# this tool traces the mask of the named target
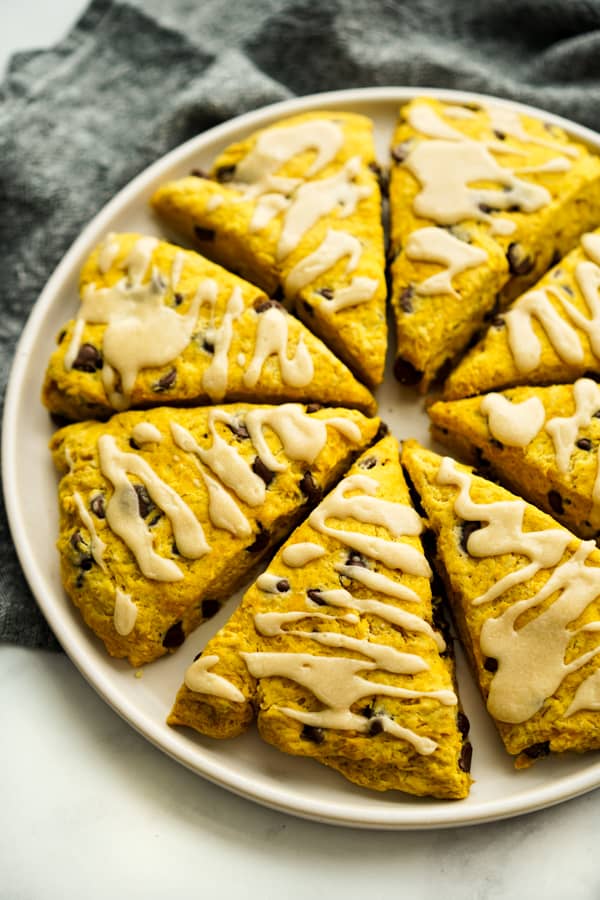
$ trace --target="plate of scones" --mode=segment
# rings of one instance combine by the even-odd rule
[[[23,332],[11,373],[3,429],[3,481],[13,539],[31,589],[66,653],[105,701],[158,748],[212,782],[263,805],[331,824],[393,829],[449,827],[496,820],[555,804],[600,786],[600,294],[600,135],[548,113],[493,97],[438,89],[373,88],[302,97],[247,114],[196,137],[159,160],[121,191],[88,225],[49,280]]]

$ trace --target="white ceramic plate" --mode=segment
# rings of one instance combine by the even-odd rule
[[[449,802],[417,799],[395,792],[379,795],[354,786],[312,760],[289,757],[264,744],[254,730],[232,741],[216,742],[185,729],[168,729],[165,719],[188,662],[232,612],[235,598],[218,616],[195,633],[178,653],[146,667],[138,679],[127,663],[109,658],[100,642],[87,630],[61,587],[55,542],[58,522],[55,475],[47,449],[51,428],[49,417],[38,401],[46,363],[54,345],[55,335],[76,310],[79,267],[93,247],[108,231],[139,231],[161,235],[166,233],[149,212],[148,199],[161,182],[187,174],[193,167],[208,167],[215,155],[228,144],[280,118],[313,109],[341,109],[364,114],[374,119],[379,160],[386,164],[390,139],[400,103],[425,92],[457,103],[487,99],[475,94],[395,88],[376,88],[322,94],[281,103],[245,115],[196,137],[152,165],[117,195],[85,229],[51,277],[33,311],[18,346],[7,394],[3,428],[3,482],[10,524],[23,569],[38,602],[64,649],[97,692],[139,732],[182,764],[219,785],[265,805],[329,823],[394,829],[444,827],[499,819],[551,805],[600,786],[600,761],[597,753],[549,760],[518,774],[504,750],[461,657],[458,661],[461,695],[472,726],[474,784],[468,800]],[[415,437],[427,443],[427,422],[420,399],[411,391],[400,388],[389,373],[377,395],[381,414],[399,438]],[[496,101],[558,124],[600,152],[600,135],[530,107]]]

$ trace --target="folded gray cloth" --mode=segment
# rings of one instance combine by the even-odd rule
[[[337,0],[316,5],[312,0],[161,0],[132,0],[130,4],[94,0],[67,38],[51,50],[15,55],[0,91],[0,244],[2,251],[0,346],[0,391],[3,398],[14,345],[28,313],[50,273],[85,224],[115,192],[152,161],[187,138],[244,111],[294,95],[341,88],[380,85],[419,85],[470,89],[527,101],[600,130],[600,0],[490,0],[480,4],[467,0]],[[0,511],[0,638],[30,646],[58,646],[35,604],[18,566],[2,507]]]

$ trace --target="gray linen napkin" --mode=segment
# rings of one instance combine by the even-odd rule
[[[156,158],[184,140],[234,115],[290,96],[340,88],[379,85],[418,85],[472,89],[533,103],[600,130],[600,0],[487,0],[486,4],[465,0],[335,0],[323,3],[304,0],[160,0],[94,0],[68,36],[52,49],[15,55],[0,90],[0,242],[2,257],[0,285],[0,396],[4,393],[15,343],[30,309],[49,275],[84,225],[120,187]],[[38,647],[59,647],[29,592],[16,558],[0,500],[0,639]]]

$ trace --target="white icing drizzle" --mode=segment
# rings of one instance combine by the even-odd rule
[[[80,519],[90,535],[90,551],[93,558],[97,565],[104,571],[106,571],[106,565],[103,557],[106,545],[99,536],[96,530],[93,520],[86,507],[81,496],[78,492],[73,492],[73,499],[77,507]],[[69,465],[72,467],[72,461]]]
[[[246,356],[243,352],[239,352],[241,353],[238,353],[236,359],[237,363],[240,368],[244,367],[244,366],[246,362]]]
[[[134,628],[137,617],[138,609],[130,594],[123,592],[117,587],[115,597],[115,604],[113,618],[115,629],[120,636],[128,636]]]
[[[527,504],[522,500],[508,500],[489,503],[476,503],[470,499],[471,476],[466,472],[459,471],[451,458],[444,457],[437,476],[438,484],[458,486],[459,492],[454,503],[455,512],[459,517],[468,521],[479,521],[489,523],[470,534],[467,543],[467,551],[472,557],[480,558],[511,553],[523,555],[530,560],[529,564],[508,574],[493,585],[482,595],[472,601],[475,606],[495,599],[511,587],[529,580],[540,570],[557,565],[573,536],[563,529],[550,529],[524,532],[521,528]]]
[[[206,207],[207,212],[211,212],[218,208],[224,203],[224,199],[220,194],[215,194],[207,200]]]
[[[600,567],[585,566],[585,560],[595,548],[595,541],[584,541],[567,562],[556,568],[544,586],[533,597],[514,603],[498,617],[487,619],[482,628],[480,640],[482,652],[498,660],[498,667],[491,684],[487,704],[490,713],[497,719],[516,724],[527,720],[541,708],[547,698],[553,695],[567,675],[578,670],[600,652],[600,646],[577,657],[568,664],[564,660],[567,648],[576,632],[567,628],[600,593]],[[516,620],[527,610],[543,602],[558,591],[560,596],[546,609],[521,627],[515,628]]]
[[[283,576],[266,572],[261,574],[256,581],[256,587],[268,593],[281,593],[278,587],[281,583],[283,579]]]
[[[564,154],[575,158],[579,156],[579,152],[576,148],[569,145],[557,142],[543,140],[532,135],[525,130],[522,124],[518,113],[508,108],[492,105],[487,105],[486,110],[489,116],[491,128],[508,136],[523,142],[559,151]]]
[[[580,631],[599,631],[600,622],[589,623],[574,631],[568,627],[600,593],[600,567],[586,566],[585,561],[595,548],[595,541],[582,541],[567,562],[558,564],[572,537],[568,532],[551,529],[540,532],[522,532],[521,527],[525,501],[504,501],[488,504],[473,503],[469,496],[471,476],[456,470],[454,462],[445,457],[438,473],[438,483],[455,484],[461,489],[453,505],[458,516],[471,521],[488,521],[489,525],[471,534],[467,545],[469,554],[479,557],[515,553],[523,554],[533,561],[514,575],[518,577],[501,579],[487,594],[474,600],[475,604],[494,598],[510,587],[526,581],[542,568],[556,567],[540,590],[533,596],[513,603],[500,615],[486,620],[481,630],[480,643],[482,653],[497,660],[498,666],[491,683],[487,704],[490,714],[502,721],[517,724],[530,719],[555,692],[567,675],[578,670],[600,652],[599,646],[565,664],[565,654],[570,641]],[[514,627],[522,614],[547,600],[556,593],[560,594],[552,604],[519,628]]]
[[[390,568],[398,568],[411,574],[431,577],[431,570],[421,551],[405,543],[395,542],[375,536],[331,527],[326,524],[327,519],[334,517],[340,519],[353,518],[360,522],[384,527],[395,537],[418,535],[422,530],[422,520],[411,507],[377,498],[378,483],[372,478],[362,475],[352,475],[343,480],[312,513],[308,520],[311,527],[323,534],[333,536],[348,546],[370,557],[381,561]],[[352,491],[362,491],[357,495],[350,497],[345,496]]]
[[[598,265],[600,265],[600,235],[596,233],[587,233],[581,236],[580,242],[584,251],[591,260]]]
[[[578,433],[581,428],[589,426],[595,413],[600,410],[600,388],[593,380],[584,378],[578,380],[573,387],[573,397],[575,405],[575,412],[570,417],[553,417],[546,425],[546,430],[553,440],[558,471],[563,474],[568,471],[571,458],[574,451]]]
[[[119,243],[114,233],[109,233],[100,246],[98,258],[98,270],[104,275],[113,265],[120,249]]]
[[[102,347],[104,361],[102,372],[103,385],[111,405],[118,410],[127,409],[137,375],[142,368],[165,365],[181,354],[190,341],[197,319],[200,303],[198,295],[193,299],[186,314],[180,314],[164,303],[165,284],[159,271],[154,268],[150,280],[142,282],[158,242],[155,238],[143,237],[138,240],[123,264],[126,275],[113,286],[98,289],[92,283],[84,289],[74,331],[64,361],[66,370],[71,368],[77,355],[85,323],[106,324]]]
[[[573,165],[564,157],[556,157],[542,164],[534,166],[529,166],[516,168],[514,171],[522,174],[546,173],[550,174],[555,173],[563,173],[570,170]]]
[[[433,107],[424,103],[411,105],[406,114],[406,118],[409,124],[413,129],[422,133],[431,138],[456,141],[463,141],[467,139],[464,134],[450,126],[441,119]]]
[[[564,714],[565,718],[570,716],[581,710],[600,711],[600,669],[597,669],[594,673],[585,679],[578,687],[571,703]]]
[[[527,293],[517,300],[505,315],[508,343],[517,369],[523,373],[530,372],[539,366],[542,350],[540,341],[534,330],[532,319],[537,319],[555,350],[563,361],[573,365],[582,363],[584,355],[580,340],[575,330],[559,313],[549,301],[545,289],[540,288]]]
[[[449,293],[456,297],[460,296],[453,286],[452,281],[455,276],[468,269],[478,266],[487,260],[488,256],[486,251],[460,240],[444,229],[433,227],[425,227],[410,234],[405,247],[406,255],[412,259],[438,263],[447,266],[445,270],[431,276],[417,286],[417,293],[427,295]]]
[[[346,576],[362,584],[368,588],[401,600],[415,602],[420,602],[420,598],[416,592],[404,585],[380,573],[372,571],[364,566],[348,564],[335,564],[334,569],[341,574]]]
[[[135,454],[120,451],[112,435],[102,435],[97,442],[101,472],[113,485],[114,491],[106,506],[106,521],[112,531],[121,538],[134,555],[141,571],[146,577],[159,581],[177,581],[184,577],[180,569],[172,560],[162,557],[154,551],[152,533],[139,514],[138,497],[133,485],[127,477],[128,473],[136,476],[146,488],[151,498],[170,520],[176,545],[179,552],[188,559],[198,559],[210,550],[199,522],[183,499],[158,476],[145,460]]]
[[[345,257],[349,257],[346,267],[346,273],[352,272],[357,266],[362,250],[362,246],[359,240],[349,233],[328,228],[325,238],[314,252],[302,258],[290,272],[285,279],[285,286],[286,294],[293,296],[308,284],[312,282],[335,265],[340,260]]]
[[[140,422],[133,427],[131,435],[134,441],[139,444],[152,443],[159,443],[162,441],[163,437],[159,429],[151,423],[147,422]]]
[[[314,373],[314,366],[311,354],[305,344],[303,335],[300,333],[294,356],[290,359],[287,354],[289,317],[282,309],[271,307],[259,314],[254,353],[243,378],[244,386],[252,388],[258,383],[265,362],[272,356],[277,356],[282,380],[286,384],[293,387],[304,387],[312,381]]]
[[[208,514],[212,524],[216,527],[227,531],[237,537],[246,538],[252,534],[252,529],[247,519],[232,498],[219,482],[210,477],[203,469],[201,473],[208,495]]]
[[[404,164],[420,182],[421,190],[414,200],[413,207],[416,214],[445,225],[455,224],[465,219],[473,219],[490,223],[496,227],[498,223],[491,215],[483,211],[480,205],[501,209],[508,209],[516,205],[524,212],[533,212],[550,202],[551,196],[545,187],[520,179],[508,169],[499,166],[485,145],[469,140],[453,141],[433,139],[419,142],[410,152]],[[507,190],[471,187],[472,183],[489,180],[504,186]],[[512,231],[514,223],[509,223]],[[500,226],[505,231],[507,226]]]
[[[265,177],[275,173],[286,161],[299,154],[308,150],[316,150],[315,159],[306,170],[305,177],[310,177],[322,169],[336,156],[344,141],[343,129],[335,122],[324,119],[304,122],[290,126],[271,128],[260,134],[251,150],[236,166],[236,181],[252,184],[262,182]]]
[[[207,336],[212,340],[214,348],[212,359],[203,375],[202,382],[203,388],[213,401],[221,400],[225,395],[227,389],[229,368],[228,356],[233,335],[233,324],[244,312],[244,302],[241,289],[237,284],[232,290],[220,326],[216,328],[212,328]]]
[[[364,276],[354,276],[349,285],[343,288],[336,290],[332,299],[327,301],[322,308],[329,312],[337,312],[343,309],[354,307],[371,299],[375,293],[379,284],[378,280],[369,278]]]
[[[315,560],[320,558],[326,554],[325,548],[313,542],[300,542],[298,543],[289,545],[284,548],[282,552],[281,559],[284,564],[291,568],[299,568]]]
[[[480,405],[480,410],[482,414],[488,417],[488,428],[493,437],[506,446],[517,447],[526,447],[537,435],[543,427],[545,419],[545,409],[541,400],[535,396],[518,403],[513,402],[501,394],[491,393],[483,398]]]
[[[219,660],[218,655],[201,656],[188,667],[185,673],[184,680],[185,684],[191,691],[209,694],[238,703],[243,703],[246,699],[241,691],[225,678],[209,671]]]
[[[180,280],[185,262],[185,257],[182,251],[177,251],[172,261],[170,277],[171,287],[174,292]]]
[[[476,114],[474,111],[462,106],[446,105],[443,108],[444,114],[448,117],[458,119],[469,119],[474,118]]]

